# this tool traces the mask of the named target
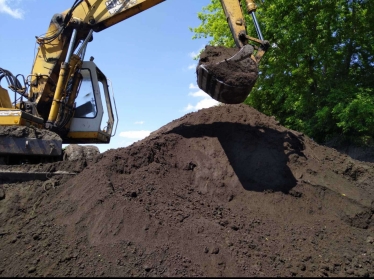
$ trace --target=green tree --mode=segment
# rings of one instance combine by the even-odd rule
[[[374,140],[374,0],[265,0],[259,7],[256,14],[261,26],[264,37],[272,46],[266,54],[260,64],[260,76],[255,87],[245,102],[266,114],[275,116],[285,126],[305,133],[319,142],[323,142],[333,137],[342,136],[351,140]],[[211,0],[210,4],[204,8],[198,15],[202,25],[191,29],[194,33],[194,38],[211,37],[210,44],[231,47],[234,43],[219,0]],[[257,36],[250,17],[246,16],[248,35]]]

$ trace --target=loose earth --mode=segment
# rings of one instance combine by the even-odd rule
[[[357,161],[330,148],[319,145],[301,133],[284,128],[273,118],[267,116],[246,105],[222,105],[188,114],[153,132],[149,137],[126,148],[110,150],[91,159],[15,167],[52,172],[58,170],[77,172],[75,176],[55,176],[51,179],[22,182],[12,182],[0,177],[0,277],[374,277],[374,163]]]

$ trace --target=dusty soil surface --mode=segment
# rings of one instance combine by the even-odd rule
[[[208,277],[374,277],[374,164],[357,161],[330,148],[320,146],[300,133],[282,127],[274,120],[245,105],[226,105],[202,110],[187,115],[164,126],[145,139],[125,148],[108,151],[90,160],[66,162],[28,167],[29,169],[62,170],[80,172],[75,177],[61,176],[49,180],[18,183],[1,182],[0,195],[0,277]]]
[[[235,55],[241,48],[228,48],[220,46],[216,47],[212,46],[206,46],[204,50],[201,54],[198,66],[202,64],[208,69],[211,74],[219,80],[231,86],[240,87],[249,87],[253,86],[258,76],[258,68],[257,64],[253,60],[249,58],[246,60],[239,63],[231,60],[227,60]]]
[[[353,143],[342,142],[341,143],[339,138],[334,138],[324,144],[327,146],[333,148],[342,153],[346,154],[355,159],[360,161],[364,161],[374,163],[374,146],[373,144],[364,146],[359,146]]]
[[[61,142],[61,138],[56,134],[50,131],[43,129],[39,129],[35,127],[29,126],[31,127],[21,126],[0,126],[0,137],[14,137],[19,138],[23,137],[40,139],[49,140],[60,140]]]

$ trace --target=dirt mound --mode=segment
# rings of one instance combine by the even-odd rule
[[[354,159],[361,161],[364,161],[374,163],[374,145],[368,145],[364,146],[354,143],[346,141],[341,141],[341,138],[337,137],[325,143],[325,145],[349,156]]]
[[[353,160],[335,150],[321,146],[299,133],[282,127],[274,120],[245,105],[224,105],[189,114],[162,127],[147,138],[128,147],[109,151],[84,164],[86,168],[74,178],[62,180],[52,185],[37,181],[20,184],[3,183],[1,188],[5,198],[0,201],[0,256],[0,277],[30,276],[35,277],[132,277],[256,277],[321,277],[374,276],[374,219],[374,165]]]

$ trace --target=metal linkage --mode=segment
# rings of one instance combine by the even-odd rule
[[[254,25],[256,29],[256,31],[260,40],[262,41],[264,40],[263,37],[259,24],[256,17],[255,12],[251,12],[251,13],[253,19]]]
[[[77,35],[77,31],[78,30],[74,29],[72,34],[71,39],[68,50],[67,55],[65,61],[66,64],[69,64],[70,60],[71,57],[74,51],[74,47]]]

